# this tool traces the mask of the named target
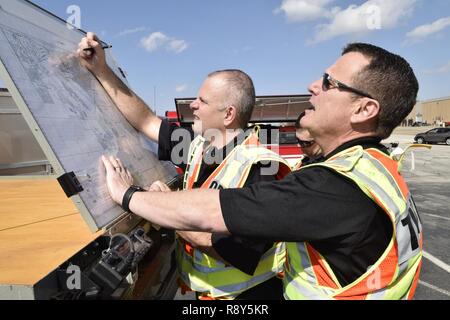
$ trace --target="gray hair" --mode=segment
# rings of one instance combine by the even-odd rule
[[[217,76],[222,76],[222,79],[226,82],[228,89],[228,99],[227,103],[234,105],[237,109],[237,117],[241,128],[245,128],[250,120],[256,101],[256,97],[254,85],[252,79],[243,71],[235,69],[229,69],[223,70],[216,71],[208,75],[208,79]]]

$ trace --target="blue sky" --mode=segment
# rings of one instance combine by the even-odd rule
[[[81,10],[81,27],[87,31],[95,31],[105,41],[113,45],[113,52],[120,65],[126,70],[132,88],[152,106],[156,99],[157,112],[161,115],[167,110],[174,110],[173,98],[195,96],[207,73],[218,69],[237,68],[244,70],[253,78],[258,95],[293,94],[306,93],[308,84],[319,77],[327,67],[335,61],[346,43],[356,41],[373,43],[404,56],[413,66],[421,86],[419,99],[426,99],[450,96],[450,0],[371,0],[367,1],[311,0],[157,0],[148,1],[140,0],[117,1],[95,0],[35,0],[37,4],[64,18],[68,18],[67,8],[71,5],[77,5]],[[156,85],[156,98],[153,92]]]

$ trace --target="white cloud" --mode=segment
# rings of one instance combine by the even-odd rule
[[[330,22],[316,26],[316,33],[314,37],[310,42],[312,44],[328,40],[338,36],[350,34],[363,34],[378,29],[388,29],[396,27],[402,19],[411,15],[417,0],[369,0],[359,6],[355,5],[351,5],[347,8],[343,10],[339,8],[335,8],[332,13],[332,17]]]
[[[425,74],[442,74],[449,73],[450,71],[450,60],[448,63],[439,67],[434,69],[430,69],[425,71]]]
[[[168,48],[169,50],[174,52],[177,53],[177,54],[182,52],[188,48],[188,44],[186,41],[182,40],[171,40],[169,43]]]
[[[312,39],[308,40],[309,44],[313,44],[344,35],[364,34],[377,29],[387,29],[392,28],[398,25],[402,19],[411,15],[415,5],[418,0],[369,0],[359,5],[352,4],[346,8],[334,7],[330,4],[335,0],[283,0],[281,6],[275,10],[275,13],[283,12],[289,22],[323,21],[315,27],[315,33]]]
[[[188,87],[186,84],[184,84],[176,86],[176,92],[179,93],[186,91]]]
[[[155,33],[151,33],[148,37],[141,38],[141,44],[147,51],[151,52],[155,51],[162,46],[168,41],[168,37],[164,34],[160,32],[153,32]]]
[[[422,39],[430,35],[438,32],[449,26],[450,26],[450,17],[446,17],[437,20],[430,24],[427,24],[416,27],[415,29],[407,33],[407,36],[409,39],[416,40]]]
[[[145,31],[148,28],[144,27],[136,27],[138,28],[128,29],[124,30],[120,32],[115,36],[118,37],[119,37],[136,33]]]
[[[283,12],[289,22],[299,22],[310,21],[325,17],[329,17],[331,13],[329,9],[324,7],[334,0],[283,0],[281,6],[275,10],[275,13]]]
[[[145,48],[148,52],[153,52],[161,48],[165,48],[166,50],[171,51],[177,54],[181,53],[188,48],[188,43],[184,40],[179,40],[168,36],[161,32],[153,32],[148,36],[141,39],[141,46]]]

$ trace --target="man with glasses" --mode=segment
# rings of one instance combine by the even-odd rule
[[[286,242],[287,251],[284,282],[284,298],[289,299],[412,299],[418,282],[422,256],[422,225],[408,187],[398,171],[398,164],[388,156],[388,152],[380,142],[389,136],[410,112],[416,103],[418,83],[413,71],[406,60],[381,48],[369,44],[355,43],[347,46],[338,60],[326,70],[326,75],[309,86],[312,107],[301,120],[301,126],[308,130],[323,150],[325,161],[306,166],[290,174],[280,181],[256,184],[240,189],[198,191],[166,194],[140,193],[131,199],[130,207],[133,212],[159,225],[184,230],[204,230]],[[126,178],[114,171],[110,159],[104,157],[108,186],[113,199],[120,204],[129,184]]]

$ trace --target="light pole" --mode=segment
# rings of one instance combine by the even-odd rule
[[[157,88],[158,87],[154,86],[154,102],[153,106],[155,115],[156,113],[156,108],[157,110],[156,103],[156,94]]]

